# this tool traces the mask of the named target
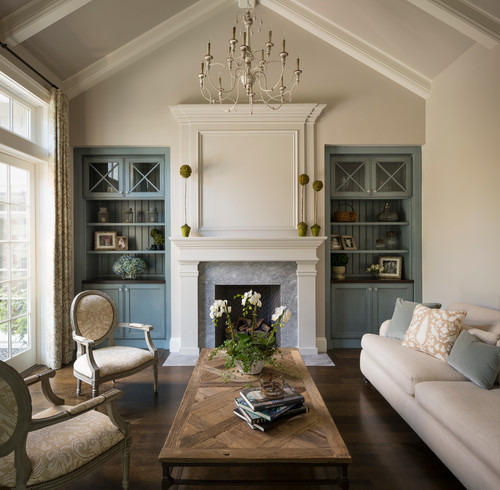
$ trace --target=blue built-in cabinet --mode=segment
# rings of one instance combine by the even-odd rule
[[[420,302],[422,291],[421,254],[421,148],[402,146],[327,146],[325,150],[325,178],[326,182],[325,219],[330,237],[326,252],[326,289],[327,293],[326,332],[329,348],[340,347],[359,348],[362,335],[368,332],[376,333],[384,320],[391,318],[397,297]],[[373,280],[366,270],[371,264],[378,264],[380,256],[401,258],[402,267],[401,278],[381,279]],[[344,279],[335,279],[332,269],[332,256],[344,252],[349,258]],[[389,210],[397,214],[397,219],[390,221],[380,221],[376,218],[385,208],[387,202]],[[340,250],[332,244],[338,244],[338,237],[351,237],[354,243],[352,248]],[[356,221],[339,221],[340,213],[356,212]],[[395,246],[390,243],[395,236],[397,242]]]
[[[153,325],[151,334],[156,347],[169,348],[170,330],[170,245],[168,238],[170,234],[169,160],[170,153],[168,148],[137,148],[129,147],[97,148],[93,147],[74,149],[75,199],[74,235],[75,239],[75,292],[92,289],[104,291],[112,297],[117,306],[119,322],[135,322]],[[140,256],[146,263],[146,270],[134,279],[123,279],[112,272],[113,264],[123,255]],[[143,332],[118,328],[115,333],[115,342],[122,345],[144,346]],[[115,249],[105,243],[104,250],[96,240],[96,235],[114,235],[127,238],[125,248],[119,246],[124,242],[117,239]],[[151,232],[155,228],[166,238],[162,247],[154,247]]]

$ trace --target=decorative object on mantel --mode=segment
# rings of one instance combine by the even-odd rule
[[[207,46],[207,52],[201,65],[201,70],[198,76],[202,96],[211,103],[218,103],[225,112],[235,111],[243,91],[248,98],[250,114],[253,114],[253,102],[261,102],[274,111],[279,109],[286,100],[290,102],[299,85],[301,72],[299,58],[296,59],[296,67],[293,71],[286,65],[288,54],[285,49],[285,37],[282,41],[282,49],[279,54],[279,58],[271,59],[271,52],[274,45],[272,41],[272,31],[268,30],[268,38],[261,49],[253,49],[251,41],[254,33],[253,24],[258,20],[252,10],[255,5],[255,0],[247,0],[239,31],[242,36],[242,42],[239,48],[242,54],[236,55],[236,47],[239,41],[236,37],[237,26],[232,27],[232,36],[229,42],[228,56],[223,63],[212,63],[213,57],[211,53],[211,42]],[[261,32],[263,23],[261,18],[256,32]],[[285,82],[290,84],[288,91]],[[222,104],[229,104],[228,109]],[[240,23],[237,18],[236,24]]]
[[[373,279],[378,279],[380,276],[380,274],[386,272],[384,268],[379,264],[372,264],[365,270],[370,273]]]
[[[345,275],[346,266],[349,260],[348,254],[343,253],[336,253],[332,255],[331,262],[332,266],[332,270],[334,274],[334,279],[341,280],[345,279]]]
[[[278,327],[283,328],[284,324],[289,321],[291,314],[290,310],[285,306],[278,306],[271,318],[273,322],[270,329],[267,333],[256,330],[257,322],[257,308],[263,305],[260,300],[261,295],[255,291],[249,290],[242,295],[238,294],[234,298],[240,298],[243,306],[243,318],[250,316],[250,333],[238,332],[231,319],[231,308],[226,300],[216,300],[210,307],[210,313],[213,323],[217,326],[219,320],[225,313],[226,317],[226,327],[232,338],[226,340],[211,352],[210,360],[223,353],[226,357],[225,366],[228,371],[236,367],[242,373],[251,375],[260,373],[265,364],[269,364],[280,367],[275,357],[279,350],[276,344],[276,333]],[[230,373],[225,379],[229,379]]]
[[[165,240],[164,235],[157,229],[155,228],[151,230],[150,234],[153,239],[154,242],[151,246],[151,250],[162,250]]]
[[[354,209],[352,205],[346,202],[343,202],[338,205],[337,209],[334,213],[333,217],[333,221],[338,222],[357,222],[358,213]],[[346,206],[351,208],[351,211],[340,210],[342,206]]]
[[[397,213],[391,209],[390,205],[388,201],[386,201],[383,211],[377,215],[377,221],[382,222],[394,222],[398,221],[399,218]]]
[[[187,223],[187,179],[192,175],[192,170],[189,165],[185,164],[180,167],[180,175],[185,179],[184,192],[184,208],[185,224],[181,226],[182,235],[185,237],[189,237],[190,232],[191,228]]]
[[[309,176],[305,173],[298,176],[298,182],[301,187],[301,221],[298,223],[297,228],[300,236],[307,236],[307,231],[308,225],[304,221],[304,201],[305,187],[309,181]]]
[[[145,261],[141,258],[128,255],[122,255],[118,260],[118,261],[113,264],[112,269],[115,274],[120,276],[124,279],[135,279],[137,275],[143,271],[146,267]]]
[[[318,236],[321,229],[321,226],[317,224],[317,209],[318,195],[321,190],[322,190],[323,186],[323,184],[321,180],[317,180],[313,182],[312,186],[315,192],[315,198],[314,219],[315,222],[313,226],[312,224],[311,231],[313,235],[314,236]]]

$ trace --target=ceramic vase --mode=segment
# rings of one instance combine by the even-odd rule
[[[334,266],[333,265],[332,270],[333,268],[334,278],[338,280],[342,280],[345,279],[345,275],[344,275],[346,268],[345,266]]]
[[[244,367],[241,361],[235,359],[235,363],[238,368],[239,372],[243,374],[253,375],[260,374],[262,370],[266,363],[266,361],[264,360],[257,361],[253,362],[249,369],[245,371]]]

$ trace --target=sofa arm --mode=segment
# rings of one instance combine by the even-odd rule
[[[385,320],[381,325],[379,331],[379,335],[382,336],[387,337],[387,332],[389,327],[390,321],[391,320]]]

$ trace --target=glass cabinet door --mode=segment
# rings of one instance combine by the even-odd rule
[[[350,156],[332,156],[331,161],[331,166],[332,186],[331,193],[332,197],[362,197],[368,195],[370,190],[369,185],[370,176],[369,165],[370,161],[368,156],[348,155]]]
[[[130,195],[134,197],[156,197],[164,195],[164,190],[162,186],[164,167],[162,160],[153,158],[137,158],[133,159],[127,159],[128,171],[128,183],[127,188]]]
[[[411,166],[410,157],[406,156],[372,156],[372,170],[373,174],[372,179],[373,184],[372,187],[373,194],[382,194],[388,197],[407,197],[411,196]]]
[[[84,197],[104,197],[121,196],[123,191],[123,172],[122,167],[123,163],[121,159],[113,158],[93,158],[88,157],[84,159]]]

